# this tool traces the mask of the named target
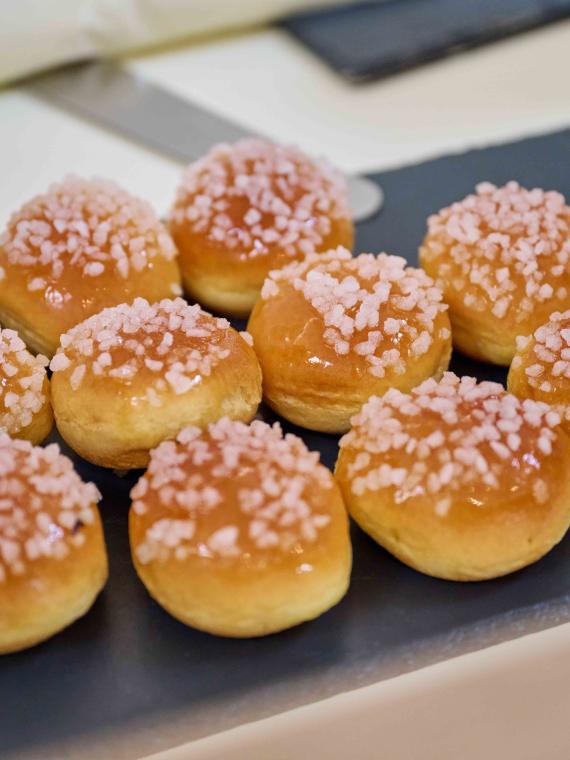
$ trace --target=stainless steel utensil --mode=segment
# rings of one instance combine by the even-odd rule
[[[203,155],[217,142],[231,142],[251,134],[250,130],[179,97],[131,73],[114,61],[86,62],[64,67],[35,77],[27,81],[24,86],[28,92],[53,104],[138,142],[179,162],[187,163]],[[382,189],[366,177],[348,176],[349,198],[355,221],[363,221],[378,212],[384,203]]]

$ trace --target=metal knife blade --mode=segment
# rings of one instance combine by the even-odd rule
[[[61,108],[118,133],[179,162],[187,163],[203,155],[217,142],[231,142],[252,134],[250,130],[179,97],[133,74],[112,61],[77,63],[30,78],[24,85],[27,92]],[[356,221],[361,221],[378,212],[383,205],[383,193],[378,185],[365,177],[349,176],[347,180],[351,207]]]

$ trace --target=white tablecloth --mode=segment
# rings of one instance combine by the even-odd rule
[[[285,33],[272,28],[128,59],[127,66],[152,80],[276,139],[296,143],[312,153],[325,154],[348,172],[396,166],[441,153],[554,129],[570,124],[570,80],[567,75],[570,20],[438,62],[383,81],[357,87],[349,86]],[[14,88],[0,92],[0,225],[23,200],[69,172],[112,177],[149,200],[162,212],[170,204],[180,168],[162,157],[51,108]]]

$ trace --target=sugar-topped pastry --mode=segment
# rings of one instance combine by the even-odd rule
[[[135,197],[111,182],[70,177],[29,201],[10,217],[7,228],[0,236],[0,323],[16,330],[30,347],[51,357],[58,346],[60,334],[105,307],[131,301],[138,296],[154,301],[182,293],[174,244],[168,232],[147,203]]]
[[[83,482],[73,468],[72,462],[61,454],[56,443],[45,447],[35,447],[28,441],[11,439],[6,433],[0,433],[0,653],[8,653],[29,647],[46,639],[69,625],[88,611],[107,579],[107,560],[103,533],[97,505],[100,495],[94,484]]]
[[[265,399],[283,417],[303,427],[328,432],[346,432],[350,419],[371,394],[380,394],[392,386],[407,391],[431,375],[439,378],[448,365],[451,351],[450,325],[441,293],[422,270],[407,267],[404,258],[387,255],[361,254],[353,258],[347,250],[340,248],[320,255],[313,255],[270,273],[263,286],[262,295],[250,317],[248,328],[262,367]]]
[[[351,515],[368,534],[402,561],[428,575],[462,581],[486,579],[508,574],[539,559],[561,540],[570,525],[570,440],[560,427],[560,415],[545,403],[515,398],[500,385],[445,373],[439,384],[431,378],[406,395],[393,388],[381,397],[372,397],[354,419],[351,431],[341,439],[336,475]]]
[[[261,372],[247,333],[237,333],[224,318],[216,318],[179,298],[150,305],[146,300],[137,297],[132,305],[123,304],[103,310],[62,335],[60,347],[51,362],[53,407],[58,428],[65,441],[85,459],[102,466],[125,469],[146,466],[150,449],[165,439],[172,438],[187,424],[203,427],[223,416],[248,421],[254,416],[261,398]]]
[[[570,209],[561,193],[537,189],[527,190],[512,180],[500,189],[485,181],[478,185],[475,193],[429,217],[427,235],[420,249],[420,263],[443,289],[444,297],[450,308],[454,345],[470,357],[509,366],[515,352],[516,336],[529,334],[546,321],[551,312],[568,308],[570,303]]]
[[[26,439],[35,444],[40,443],[51,431],[53,424],[53,416],[46,367],[50,360],[41,355],[33,356],[26,348],[25,344],[14,330],[0,328],[0,431],[7,432],[11,437]]]
[[[513,359],[508,376],[508,390],[520,398],[528,398],[547,403],[555,407],[560,414],[565,431],[570,434],[570,310],[563,312],[554,312],[546,323],[542,325],[531,335],[517,337],[517,351]]]
[[[213,148],[207,156],[189,166],[182,179],[170,217],[170,229],[180,253],[180,264],[185,290],[190,296],[206,306],[228,314],[247,316],[256,301],[265,277],[270,270],[311,253],[325,251],[338,245],[353,246],[353,225],[347,203],[347,191],[344,179],[325,162],[312,160],[296,148],[279,146],[259,139],[244,139],[233,145],[222,144]]]
[[[258,636],[278,631],[316,617],[335,605],[346,593],[351,569],[351,550],[346,513],[338,486],[329,470],[319,463],[319,454],[308,450],[302,440],[291,434],[283,436],[280,426],[254,421],[250,426],[226,418],[208,426],[205,431],[190,427],[181,431],[175,441],[166,441],[152,451],[148,470],[131,491],[132,505],[129,517],[131,550],[137,572],[153,598],[172,615],[190,626],[220,635],[236,637]]]

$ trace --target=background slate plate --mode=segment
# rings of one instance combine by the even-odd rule
[[[103,493],[102,511],[110,558],[110,581],[88,616],[36,649],[0,658],[0,757],[83,757],[81,752],[50,754],[49,743],[81,742],[135,719],[149,726],[172,714],[183,715],[186,740],[369,682],[420,665],[422,652],[431,647],[439,660],[456,651],[454,642],[471,640],[471,648],[489,643],[488,633],[506,621],[515,621],[510,635],[570,618],[570,541],[569,537],[541,562],[512,576],[486,583],[458,584],[430,579],[398,563],[353,526],[354,566],[351,588],[346,598],[334,609],[316,621],[264,639],[237,641],[220,639],[189,629],[168,616],[147,595],[131,566],[127,533],[128,492],[139,473],[121,478],[111,472],[99,469],[73,456],[80,474],[96,482]],[[415,262],[427,215],[467,193],[483,178],[500,184],[515,177],[525,184],[559,189],[570,197],[570,130],[530,140],[449,157],[377,175],[387,197],[383,213],[359,227],[357,249],[398,253]],[[321,450],[324,463],[332,468],[337,452],[337,438],[286,427],[302,435],[310,447]],[[470,361],[456,354],[453,361],[454,371],[504,381],[505,371]],[[112,751],[100,757],[117,757]]]
[[[382,0],[297,13],[287,18],[282,25],[337,72],[353,82],[361,82],[381,78],[463,50],[492,42],[560,19],[570,14],[570,0]]]

